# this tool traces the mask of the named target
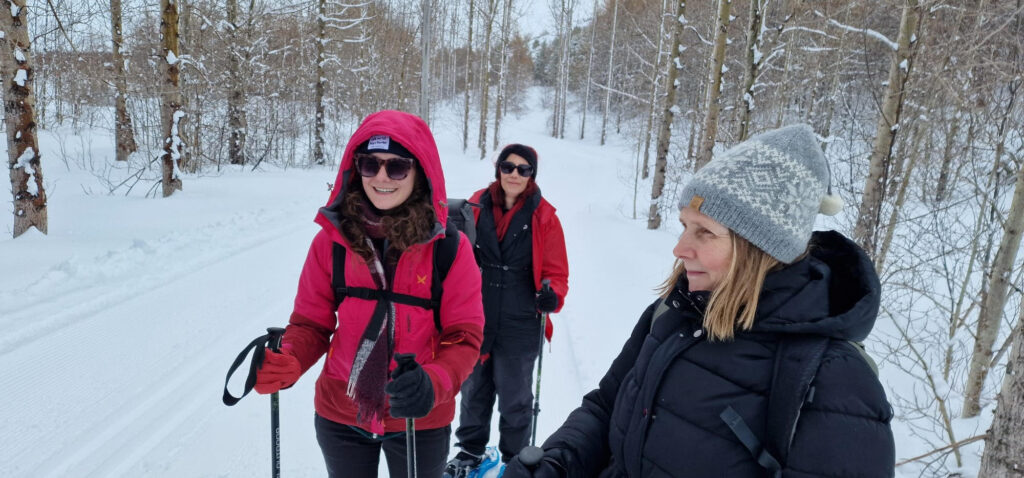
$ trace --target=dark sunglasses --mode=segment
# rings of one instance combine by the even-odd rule
[[[504,174],[512,174],[513,170],[518,170],[519,175],[523,177],[531,177],[534,171],[533,166],[526,164],[517,165],[507,160],[503,160],[498,165],[500,172]]]
[[[388,159],[381,159],[371,155],[360,154],[355,156],[356,165],[361,176],[366,177],[375,177],[383,166],[388,177],[393,180],[402,180],[407,177],[414,164],[414,159],[399,157]]]

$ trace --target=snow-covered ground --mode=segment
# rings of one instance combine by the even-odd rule
[[[56,136],[42,132],[43,168],[51,188],[48,236],[32,231],[15,240],[0,239],[0,374],[5,394],[0,413],[0,475],[21,477],[152,476],[253,476],[270,472],[269,399],[253,393],[233,408],[220,403],[226,370],[239,351],[266,327],[286,324],[303,258],[317,227],[311,220],[328,195],[326,184],[334,180],[335,170],[228,171],[217,177],[184,177],[184,190],[165,200],[85,194],[96,178],[56,161]],[[598,146],[592,141],[559,141],[544,133],[545,113],[536,112],[506,121],[502,141],[534,144],[540,155],[538,182],[547,198],[555,205],[565,228],[571,271],[570,292],[563,312],[555,316],[555,338],[545,357],[539,437],[548,436],[598,381],[671,265],[672,229],[648,233],[643,220],[630,220],[632,193],[627,178],[633,161],[628,147]],[[325,470],[312,428],[314,372],[281,395],[283,476],[322,476]],[[465,197],[493,180],[493,163],[474,152],[461,153],[460,124],[439,117],[432,126],[438,137],[450,197]],[[89,151],[98,159],[112,154],[100,140]],[[0,218],[0,229],[10,232],[10,212]],[[232,381],[232,393],[240,393],[241,381]]]
[[[48,236],[32,231],[17,239],[0,239],[0,380],[4,392],[0,415],[0,475],[20,477],[233,477],[266,475],[270,469],[269,399],[254,393],[230,409],[220,402],[225,373],[238,352],[267,327],[286,324],[303,258],[317,227],[311,220],[328,195],[326,184],[336,177],[333,169],[229,170],[217,176],[184,177],[184,190],[165,200],[86,194],[97,178],[57,161],[60,135],[41,131],[44,174],[50,191]],[[547,114],[536,107],[521,117],[505,120],[501,141],[532,144],[540,153],[538,184],[557,210],[565,230],[570,266],[570,291],[564,310],[555,317],[555,340],[545,352],[538,439],[548,436],[599,380],[674,262],[670,252],[679,229],[673,216],[660,231],[647,231],[645,219],[632,219],[634,150],[625,140],[598,147],[594,133],[587,140],[555,140],[546,133]],[[281,395],[282,476],[324,476],[325,470],[313,430],[313,388],[317,367]],[[461,124],[441,111],[432,124],[441,152],[450,197],[465,197],[493,180],[493,162],[461,149]],[[79,141],[90,150],[69,152],[104,159],[112,155],[108,134],[98,134],[99,140]],[[11,217],[9,207],[0,216],[0,230],[9,238]],[[239,394],[242,380],[232,380],[232,392]],[[643,190],[639,210],[646,209]]]

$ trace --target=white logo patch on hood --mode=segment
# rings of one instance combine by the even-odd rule
[[[386,135],[374,135],[369,139],[367,149],[371,151],[376,150],[389,150],[390,146],[390,136]]]

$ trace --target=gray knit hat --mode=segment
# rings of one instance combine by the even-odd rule
[[[831,192],[828,166],[812,128],[803,123],[758,134],[718,155],[696,173],[682,191],[679,207],[691,206],[725,226],[771,256],[784,263],[791,263],[806,250],[817,212],[835,215],[842,206],[841,200]]]

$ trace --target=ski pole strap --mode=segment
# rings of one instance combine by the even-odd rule
[[[230,406],[234,405],[248,394],[253,388],[256,382],[257,376],[257,371],[261,366],[263,362],[265,353],[265,348],[268,344],[271,338],[271,334],[265,334],[257,338],[247,345],[234,361],[228,370],[225,382],[223,397],[223,401],[225,405]],[[249,372],[244,385],[243,393],[239,397],[234,397],[228,390],[228,383],[232,375],[249,354],[250,350],[253,350],[253,357],[250,363]]]
[[[781,466],[774,456],[765,449],[752,431],[747,425],[741,416],[729,405],[720,415],[720,417],[756,460],[758,464],[768,470],[772,478],[781,478]]]

